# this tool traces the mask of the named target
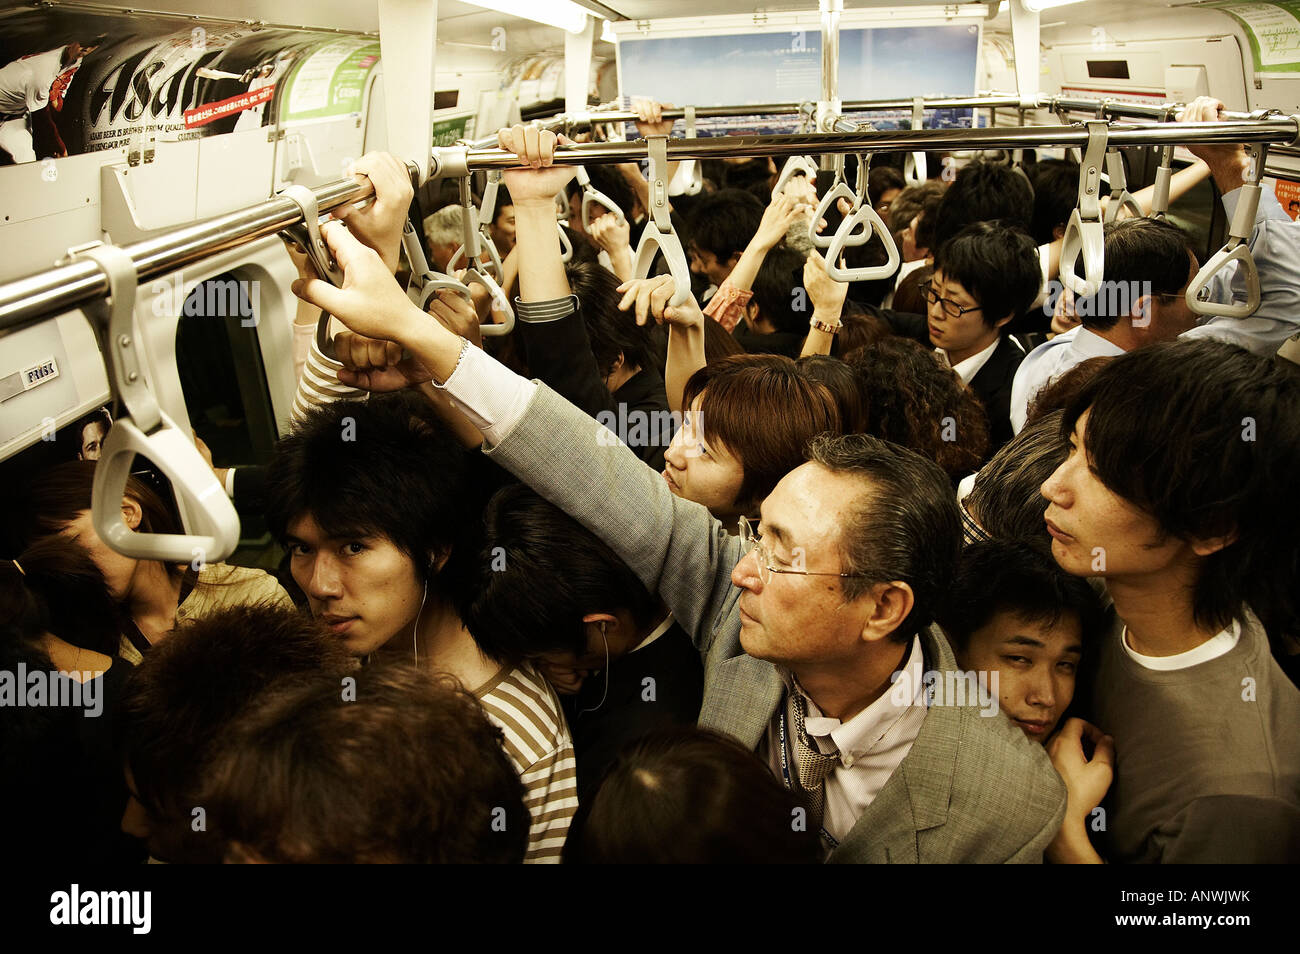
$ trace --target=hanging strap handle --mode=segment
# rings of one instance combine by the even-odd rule
[[[1267,144],[1249,145],[1250,163],[1240,197],[1235,210],[1226,244],[1207,261],[1188,286],[1185,297],[1188,306],[1195,314],[1212,317],[1245,318],[1254,313],[1261,301],[1261,289],[1258,270],[1249,246],[1249,239],[1253,231],[1262,189],[1260,185],[1267,156]],[[1229,267],[1230,262],[1240,262],[1238,273],[1245,285],[1246,299],[1243,303],[1226,304],[1208,300],[1208,286],[1218,273]]]
[[[465,287],[476,284],[485,288],[494,302],[496,309],[506,317],[505,322],[500,324],[490,322],[480,325],[480,333],[484,336],[504,336],[513,330],[515,316],[508,299],[500,287],[498,282],[480,263],[481,249],[478,230],[475,225],[475,211],[473,206],[469,175],[461,178],[459,184],[460,199],[463,211],[462,216],[464,243],[451,257],[448,268],[452,268],[458,257],[465,256],[467,266],[463,281]],[[498,275],[503,274],[499,258],[494,263]]]
[[[651,136],[646,138],[650,163],[649,174],[651,217],[645,226],[636,253],[634,265],[634,277],[641,279],[648,277],[656,252],[662,252],[674,282],[674,293],[668,304],[675,306],[683,304],[691,296],[691,282],[689,266],[678,236],[672,226],[669,208],[666,174],[667,164],[667,136]]]
[[[683,194],[690,196],[698,195],[703,190],[703,183],[702,166],[700,160],[683,160],[690,165],[690,177]],[[696,111],[694,106],[684,106],[686,133],[685,139],[697,139],[696,128]]]
[[[1103,121],[1094,120],[1087,123],[1088,143],[1081,163],[1077,205],[1071,214],[1064,236],[1059,268],[1062,284],[1078,297],[1089,297],[1099,292],[1104,276],[1104,226],[1100,216],[1099,193],[1102,163],[1105,155],[1108,136],[1108,125]],[[1082,252],[1085,278],[1081,279],[1076,275],[1076,261]]]
[[[1106,157],[1111,193],[1104,220],[1107,225],[1119,220],[1119,214],[1122,208],[1127,208],[1134,217],[1143,217],[1144,213],[1137,201],[1127,189],[1126,174],[1122,154],[1114,147],[1107,151]]]
[[[899,266],[901,259],[892,234],[866,197],[866,188],[869,177],[870,154],[861,154],[859,158],[855,207],[843,220],[832,239],[826,258],[826,270],[829,277],[839,282],[869,281],[891,277]],[[879,236],[887,253],[887,261],[882,265],[857,268],[840,268],[839,261],[846,246],[865,244],[874,234]]]
[[[837,155],[833,161],[834,179],[831,187],[823,197],[811,218],[809,225],[809,239],[815,247],[829,249],[834,241],[834,236],[825,237],[817,233],[817,225],[826,218],[829,211],[839,199],[843,198],[851,203],[850,215],[858,209],[856,193],[849,188],[843,174],[844,160],[843,155]],[[860,245],[869,238],[870,232],[859,235],[855,235],[846,240],[847,245]]]
[[[592,219],[589,212],[593,203],[602,206],[618,217],[620,223],[626,220],[623,212],[614,201],[594,187],[584,166],[578,166],[576,178],[582,192],[581,219],[584,230],[590,229]]]
[[[908,185],[918,185],[924,183],[928,177],[927,160],[926,153],[922,151],[907,153],[904,164],[904,179]],[[924,100],[921,96],[913,98],[911,129],[919,130],[924,128]]]
[[[475,212],[471,204],[466,206],[462,198],[462,206],[466,219],[476,221],[478,250],[472,253],[472,259],[478,262],[485,251],[490,260],[485,266],[480,262],[481,268],[485,269],[498,284],[504,280],[504,271],[501,257],[490,232],[490,227],[495,219],[496,200],[501,178],[501,170],[488,170],[486,185],[479,209]],[[448,268],[454,270],[457,262],[466,253],[467,243],[458,247],[449,260]]]
[[[144,378],[133,322],[138,278],[133,260],[120,247],[99,245],[78,253],[96,262],[108,277],[110,304],[100,305],[97,317],[115,391],[126,413],[116,419],[105,441],[95,471],[92,492],[92,522],[99,537],[113,550],[133,558],[200,565],[229,557],[239,542],[240,523],[231,501],[190,438],[161,409]],[[121,505],[136,454],[145,456],[168,477],[175,493],[190,505],[187,509],[201,532],[196,534],[170,534],[134,532],[123,520]]]
[[[775,198],[781,194],[786,186],[796,175],[801,174],[813,181],[818,170],[815,162],[811,157],[795,155],[788,158],[784,164],[772,192],[772,197]]]
[[[1167,218],[1170,201],[1170,189],[1172,174],[1172,162],[1175,146],[1172,144],[1162,147],[1160,162],[1156,171],[1154,183],[1150,217],[1159,220]]]

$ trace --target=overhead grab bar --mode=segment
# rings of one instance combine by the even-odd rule
[[[1261,191],[1260,183],[1266,163],[1267,145],[1249,146],[1250,163],[1232,221],[1227,242],[1200,269],[1187,288],[1185,299],[1190,310],[1199,315],[1215,317],[1245,318],[1256,312],[1261,300],[1261,290],[1258,271],[1249,247],[1249,239],[1253,232]],[[1237,274],[1243,281],[1246,293],[1246,301],[1239,304],[1225,304],[1208,299],[1209,285],[1218,274],[1227,268],[1231,262],[1241,262]]]
[[[868,200],[866,193],[869,176],[870,154],[861,154],[859,158],[857,184],[856,207],[843,219],[832,240],[826,258],[826,270],[829,277],[839,282],[871,281],[891,277],[899,267],[901,259],[892,235],[884,222]],[[887,253],[887,262],[881,265],[856,268],[841,268],[838,263],[846,245],[860,245],[870,240],[873,233],[879,236]]]
[[[904,163],[904,179],[908,185],[918,185],[923,183],[928,179],[927,158],[925,152],[917,151],[907,154]],[[913,100],[911,129],[915,130],[924,128],[924,98],[918,97]]]
[[[683,304],[691,295],[691,282],[689,266],[679,238],[673,228],[670,215],[666,174],[667,164],[667,136],[651,136],[646,138],[650,163],[649,174],[651,217],[646,223],[635,256],[634,277],[641,279],[648,277],[656,252],[662,252],[674,282],[674,292],[668,304],[675,306]]]
[[[132,558],[194,565],[220,561],[231,554],[239,542],[240,522],[232,503],[192,440],[161,409],[144,379],[133,319],[138,277],[132,256],[116,246],[98,245],[76,253],[95,262],[108,278],[110,301],[88,310],[95,316],[113,389],[124,411],[114,422],[103,445],[92,486],[92,523],[100,539],[115,551]],[[121,505],[136,454],[145,456],[169,479],[176,494],[192,506],[191,515],[201,534],[172,534],[137,532],[125,524]]]
[[[1127,208],[1134,217],[1143,217],[1144,213],[1140,205],[1127,188],[1126,174],[1122,154],[1114,147],[1107,151],[1106,160],[1111,192],[1104,219],[1105,224],[1113,223],[1119,220],[1119,215],[1122,208]]]
[[[1104,227],[1100,214],[1100,168],[1106,153],[1108,128],[1104,121],[1095,120],[1087,122],[1088,142],[1080,167],[1080,178],[1076,208],[1072,212],[1064,235],[1059,268],[1060,279],[1063,285],[1078,297],[1091,297],[1099,291],[1104,277]],[[1076,273],[1076,261],[1081,251],[1083,256],[1084,278],[1080,280]]]
[[[703,190],[703,169],[699,160],[683,160],[690,165],[690,176],[684,190],[684,194],[688,196],[698,195]],[[685,139],[696,139],[696,107],[687,105],[684,109],[685,116],[686,134]]]

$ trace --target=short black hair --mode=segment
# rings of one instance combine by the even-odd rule
[[[1069,575],[1059,567],[1046,548],[1021,541],[989,540],[975,543],[965,548],[937,616],[955,651],[962,652],[968,647],[972,634],[989,623],[996,614],[1009,612],[1021,619],[1053,626],[1064,616],[1074,616],[1080,623],[1085,651],[1099,640],[1106,624],[1106,617],[1097,594],[1085,579]]]
[[[1083,444],[1091,467],[1105,487],[1155,518],[1163,533],[1184,540],[1206,540],[1232,535],[1232,542],[1203,560],[1192,598],[1196,624],[1222,629],[1248,605],[1263,619],[1285,620],[1294,629],[1297,612],[1296,580],[1300,578],[1300,513],[1289,504],[1300,467],[1300,377],[1275,359],[1258,356],[1236,345],[1210,340],[1181,340],[1156,344],[1116,357],[1088,382],[1066,410],[1061,423],[1063,437],[1071,434],[1084,411],[1089,413]]]
[[[1143,294],[1175,296],[1188,284],[1190,271],[1194,263],[1194,253],[1190,237],[1184,230],[1170,222],[1143,217],[1131,217],[1106,225],[1104,231],[1104,254],[1105,274],[1101,289],[1090,298],[1075,299],[1075,311],[1085,328],[1099,330],[1112,329],[1120,319],[1129,315],[1132,307]]]
[[[1033,215],[1030,233],[1039,245],[1051,243],[1055,240],[1055,228],[1065,228],[1077,204],[1080,169],[1078,164],[1066,159],[1043,159],[1032,165],[1027,171],[1034,193]]]
[[[529,824],[522,783],[503,748],[503,731],[490,722],[477,700],[448,677],[438,677],[406,664],[380,663],[349,673],[350,696],[337,677],[274,684],[229,729],[214,755],[202,802],[210,811],[217,837],[229,845],[227,858],[244,854],[256,860],[280,863],[519,863],[526,852]]]
[[[483,538],[475,554],[469,555],[457,596],[462,619],[482,652],[503,663],[552,652],[585,652],[586,642],[583,615],[627,610],[639,627],[652,622],[659,604],[632,571],[594,534],[529,488],[517,484],[498,491],[485,509]]]
[[[426,576],[430,552],[455,548],[481,503],[468,454],[422,396],[407,391],[373,396],[367,401],[342,401],[314,407],[277,446],[267,477],[268,525],[280,542],[287,541],[289,523],[308,514],[328,537],[384,537],[415,562],[417,575]],[[440,574],[430,578],[430,590],[446,596]]]
[[[591,864],[636,863],[699,864],[820,863],[821,851],[815,827],[798,828],[793,823],[806,809],[792,791],[780,784],[761,761],[732,738],[695,726],[657,730],[626,746],[611,765],[593,796],[580,804],[564,848],[564,863]]]
[[[874,206],[880,201],[884,193],[893,190],[903,190],[907,184],[905,179],[901,172],[895,167],[886,165],[875,165],[870,168],[868,176],[868,195],[870,203]]]
[[[944,194],[936,215],[934,247],[940,246],[971,223],[1005,219],[1008,224],[1029,230],[1033,214],[1033,190],[1024,174],[1005,163],[977,159],[962,168]]]
[[[257,695],[277,680],[347,674],[355,665],[341,643],[318,623],[290,609],[260,605],[233,606],[181,625],[149,651],[141,664],[128,675],[118,716],[118,741],[124,765],[131,771],[135,794],[153,819],[188,819],[198,800],[204,771],[213,747],[229,725]],[[209,853],[211,839],[203,834],[192,846],[201,854]]]
[[[1060,434],[1062,412],[1058,410],[1028,424],[1008,443],[1001,448],[977,473],[973,487],[963,503],[970,515],[988,535],[996,539],[1031,541],[1050,546],[1051,538],[1046,529],[1045,514],[1047,503],[1041,492],[1041,486],[1068,456],[1069,444]]]
[[[637,325],[634,311],[620,311],[618,305],[622,297],[617,290],[621,281],[611,272],[595,262],[580,262],[576,258],[565,267],[572,292],[577,296],[597,367],[603,378],[609,374],[621,353],[626,367],[645,367],[649,359],[649,326]]]
[[[496,203],[494,208],[493,225],[499,216],[501,210],[506,207],[513,207],[514,203],[509,191],[504,183],[499,183],[496,197]]]
[[[739,189],[728,188],[700,198],[691,208],[688,226],[691,244],[697,249],[711,253],[722,263],[745,249],[756,233],[764,212],[764,204],[754,196]]]
[[[1024,312],[1032,305],[1042,288],[1042,273],[1039,257],[1033,239],[1019,228],[1002,222],[978,222],[967,226],[935,251],[934,272],[942,271],[945,278],[960,283],[981,308],[981,317],[986,327],[993,328],[998,320]]]
[[[848,523],[841,529],[840,546],[844,571],[859,575],[842,581],[845,599],[854,600],[878,583],[899,580],[911,586],[915,601],[908,615],[890,635],[890,640],[906,643],[931,621],[954,568],[962,543],[959,513],[950,481],[937,465],[911,450],[865,434],[851,434],[839,436],[824,435],[812,440],[807,458],[832,472],[854,474],[866,485]]]
[[[806,259],[802,253],[783,246],[777,246],[770,251],[764,259],[753,282],[753,300],[756,304],[762,317],[770,321],[779,332],[792,333],[806,333],[811,311],[796,311],[796,297],[806,300],[806,296],[796,296],[795,289],[802,288],[802,270]]]
[[[843,433],[865,432],[869,419],[869,406],[864,383],[858,371],[839,358],[819,354],[800,357],[797,361],[799,372],[812,380],[822,383],[831,391],[839,408]]]

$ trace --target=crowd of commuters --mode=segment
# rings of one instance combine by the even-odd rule
[[[286,553],[283,571],[128,559],[101,542],[90,514],[96,456],[112,419],[99,414],[79,425],[77,456],[30,481],[0,564],[4,764],[12,813],[77,857],[120,862],[1176,862],[1300,860],[1300,518],[1288,499],[1300,462],[1300,371],[1275,352],[1300,326],[1300,230],[1266,193],[1250,239],[1263,297],[1251,318],[1201,320],[1183,300],[1198,265],[1189,235],[1170,221],[1123,217],[1106,228],[1106,278],[1138,291],[1079,301],[1053,292],[1078,167],[1048,159],[1026,168],[975,158],[952,180],[911,185],[880,161],[869,177],[869,200],[893,231],[906,262],[886,281],[837,282],[808,236],[837,223],[811,222],[824,181],[797,175],[778,193],[770,159],[706,162],[702,192],[669,191],[695,284],[684,301],[671,274],[632,275],[632,252],[647,221],[648,185],[637,166],[591,166],[590,180],[623,211],[591,206],[586,226],[572,167],[554,164],[555,135],[516,125],[498,136],[524,162],[504,174],[491,227],[519,324],[509,337],[482,336],[492,303],[440,291],[421,312],[398,283],[400,236],[414,193],[395,158],[369,155],[357,167],[375,183],[375,203],[321,229],[345,280],[332,286],[305,265],[294,288],[310,318],[329,312],[343,400],[305,400],[267,468],[217,472],[241,511],[260,513]],[[1242,195],[1244,150],[1201,145],[1175,191],[1211,175],[1230,215]],[[136,532],[175,532],[178,519],[165,494],[133,476],[120,506]],[[453,203],[425,219],[428,261],[451,270],[464,212]],[[667,133],[656,104],[641,105],[641,134]],[[883,262],[878,240],[852,252],[849,265]],[[1214,119],[1221,104],[1201,98],[1183,120]],[[39,691],[76,706],[12,701]]]

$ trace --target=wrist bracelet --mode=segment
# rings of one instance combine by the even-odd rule
[[[841,320],[833,324],[814,318],[810,319],[810,327],[828,334],[834,334],[841,330],[843,324]]]

